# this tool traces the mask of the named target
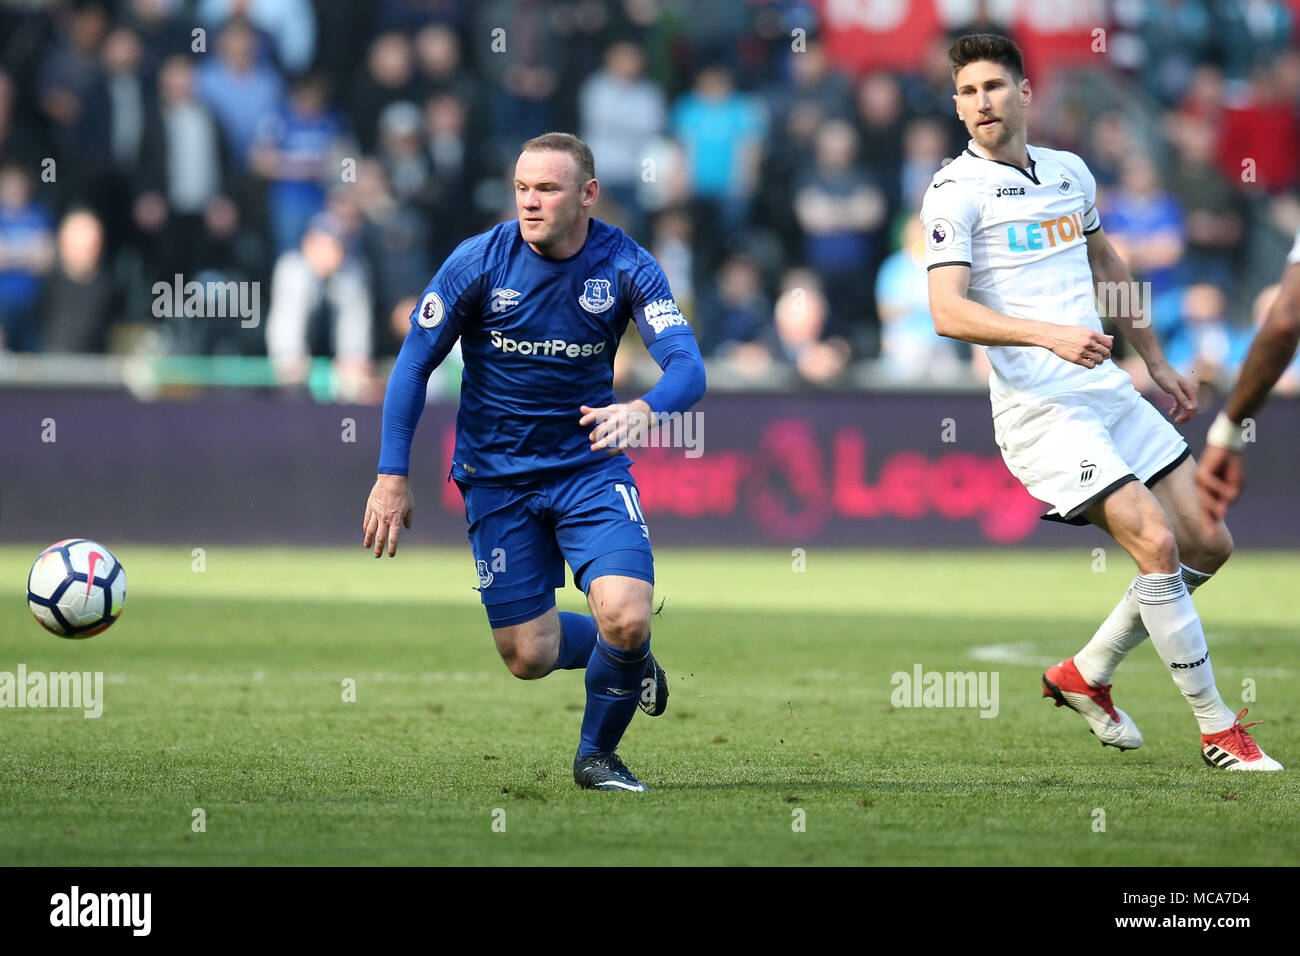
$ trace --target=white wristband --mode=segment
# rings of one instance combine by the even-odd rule
[[[1216,418],[1210,428],[1207,437],[1207,443],[1235,452],[1241,452],[1244,446],[1243,437],[1244,427],[1233,422],[1222,410]]]

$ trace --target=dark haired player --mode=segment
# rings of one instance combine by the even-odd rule
[[[451,477],[462,491],[481,593],[498,651],[514,676],[538,679],[557,669],[585,669],[587,700],[573,772],[579,786],[603,790],[645,791],[615,751],[638,705],[652,716],[664,712],[668,681],[649,650],[654,567],[647,528],[624,450],[656,416],[685,411],[705,394],[705,369],[695,338],[655,260],[621,231],[590,216],[600,192],[590,148],[570,134],[550,133],[524,143],[514,181],[518,217],[464,242],[451,254],[425,290],[389,381],[383,411],[383,437],[377,476],[363,519],[365,547],[395,555],[400,527],[410,527],[413,503],[408,481],[410,443],[425,401],[426,379],[459,338],[464,364]],[[664,374],[654,389],[628,404],[616,403],[612,388],[613,356],[628,322],[635,321],[643,340]],[[566,560],[588,601],[592,615],[556,611],[554,589],[563,586]]]
[[[1106,238],[1095,207],[1095,180],[1083,162],[1072,153],[1027,145],[1025,110],[1032,98],[1020,50],[1006,38],[985,34],[962,37],[949,49],[957,114],[972,137],[963,154],[937,171],[923,201],[931,311],[937,333],[987,347],[995,437],[1008,467],[1033,496],[1054,506],[1047,517],[1073,524],[1093,524],[1112,536],[1135,560],[1139,574],[1114,610],[1082,650],[1043,674],[1043,694],[1079,713],[1104,745],[1133,750],[1144,741],[1134,721],[1112,703],[1110,689],[1114,669],[1147,635],[1200,725],[1202,758],[1213,767],[1231,770],[1281,770],[1281,765],[1261,751],[1219,695],[1201,622],[1190,594],[1229,558],[1233,541],[1222,520],[1206,525],[1201,516],[1193,463],[1184,439],[1133,387],[1128,376],[1109,361],[1112,338],[1104,334],[1094,299],[1098,282],[1132,291],[1132,277]],[[1113,318],[1160,388],[1174,398],[1173,421],[1183,423],[1197,411],[1194,387],[1171,368],[1132,294],[1129,308]]]

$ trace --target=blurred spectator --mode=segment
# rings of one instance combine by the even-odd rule
[[[328,77],[337,92],[346,88],[348,83],[358,72],[367,54],[369,41],[376,34],[381,12],[377,3],[340,3],[333,0],[312,0],[317,27],[316,52],[311,69]]]
[[[464,65],[460,38],[448,25],[435,23],[424,26],[415,34],[414,43],[415,67],[415,83],[422,101],[439,94],[450,94],[478,107],[482,94],[482,84]]]
[[[847,121],[835,120],[826,123],[816,135],[815,165],[802,176],[795,189],[795,210],[804,235],[803,260],[817,272],[830,307],[830,320],[837,334],[849,336],[862,347],[863,326],[874,325],[873,293],[869,268],[878,255],[879,233],[885,221],[886,205],[882,191],[856,164],[857,134]],[[873,343],[868,341],[865,347],[869,352]],[[868,334],[874,338],[874,327]]]
[[[277,258],[272,278],[271,303],[266,328],[267,350],[277,378],[284,385],[304,385],[312,356],[332,356],[345,395],[359,396],[368,378],[372,347],[371,304],[364,267],[348,252],[348,238],[337,218],[324,213],[311,221],[298,249],[288,250]]]
[[[1213,387],[1224,383],[1231,344],[1230,323],[1227,317],[1227,300],[1222,290],[1213,284],[1198,282],[1177,293],[1171,310],[1177,317],[1171,328],[1167,325],[1164,345],[1167,359],[1173,367],[1200,385]]]
[[[415,84],[411,46],[406,37],[397,33],[385,33],[374,39],[370,46],[364,71],[349,86],[348,109],[352,128],[364,153],[373,153],[378,142],[378,119],[386,108],[396,102],[415,102],[418,96]]]
[[[310,0],[199,0],[196,19],[210,27],[219,27],[234,16],[243,17],[272,40],[278,61],[283,68],[291,74],[300,74],[311,64],[315,50],[316,36],[315,14]]]
[[[903,159],[898,172],[901,204],[908,208],[919,208],[934,173],[950,155],[945,152],[946,140],[940,123],[929,118],[910,122],[905,129],[903,141]]]
[[[69,197],[85,198],[88,187],[87,158],[96,152],[103,153],[96,145],[103,142],[103,117],[91,107],[94,96],[104,82],[99,57],[100,46],[109,23],[105,6],[96,2],[74,9],[69,18],[67,32],[45,58],[38,80],[38,93],[41,110],[51,126],[52,142],[60,161],[59,184]]]
[[[238,209],[230,197],[234,164],[225,148],[213,113],[196,97],[194,64],[187,55],[174,55],[165,60],[158,74],[158,102],[146,119],[133,215],[136,224],[143,233],[153,238],[151,271],[155,277],[190,276],[217,259],[217,245],[232,236],[240,221]]]
[[[38,305],[44,276],[49,270],[53,259],[54,247],[50,216],[44,207],[33,201],[31,176],[21,165],[10,163],[0,167],[0,350],[35,351],[39,349]]]
[[[771,325],[772,304],[763,287],[763,276],[756,261],[747,255],[736,254],[726,258],[719,271],[716,291],[702,306],[697,324],[697,332],[704,354],[744,362],[744,353],[757,351],[767,355],[767,348],[761,341]]]
[[[415,207],[398,203],[390,192],[383,166],[374,159],[365,159],[358,165],[356,191],[362,217],[362,244],[375,293],[374,298],[379,316],[386,315],[400,302],[421,293],[435,269],[429,255],[429,219],[419,214]],[[394,355],[402,340],[391,341],[386,334],[378,339],[385,344],[379,350]]]
[[[467,104],[453,94],[435,94],[426,104],[424,116],[424,151],[432,165],[434,195],[432,200],[433,250],[436,262],[442,262],[460,242],[479,230],[481,215],[474,197],[477,185],[484,177],[485,171],[477,161],[479,154],[470,132],[470,120]]]
[[[673,106],[672,129],[685,149],[689,173],[689,186],[695,201],[695,230],[698,244],[697,251],[705,268],[713,268],[720,259],[726,233],[740,232],[747,224],[749,202],[756,185],[761,143],[766,123],[762,105],[734,89],[731,74],[721,66],[710,66],[700,71],[693,90],[685,95]]]
[[[912,119],[923,118],[937,121],[939,130],[945,140],[944,147],[938,151],[941,157],[956,157],[967,144],[969,136],[963,124],[957,119],[955,111],[953,78],[947,52],[953,41],[941,34],[934,37],[928,45],[920,72],[903,76],[903,88],[905,100],[905,114]]]
[[[857,86],[856,121],[860,141],[863,145],[863,158],[884,189],[891,214],[902,204],[900,170],[903,163],[903,141],[905,120],[901,85],[897,76],[885,71],[875,71],[863,77]],[[948,145],[946,136],[941,152]]]
[[[638,200],[638,185],[642,178],[647,142],[663,131],[666,121],[666,101],[662,90],[644,76],[645,58],[640,49],[630,42],[611,45],[606,54],[603,69],[591,75],[582,86],[580,94],[581,134],[598,159],[597,176],[602,186],[602,201],[606,196],[621,208],[629,225],[628,231],[636,238],[644,238],[645,222]]]
[[[1285,72],[1272,65],[1258,67],[1253,73],[1248,90],[1240,99],[1230,100],[1223,112],[1223,120],[1219,135],[1219,167],[1225,177],[1237,183],[1256,184],[1267,192],[1274,193],[1291,188],[1300,182],[1300,120],[1295,102],[1287,98],[1284,84]]]
[[[103,99],[94,105],[103,109],[108,127],[108,144],[111,163],[116,172],[125,173],[132,170],[139,158],[147,98],[142,71],[143,46],[138,36],[130,29],[114,29],[105,39],[102,56],[105,84],[98,92]]]
[[[386,108],[380,118],[378,157],[384,168],[394,195],[399,201],[419,205],[426,216],[433,202],[435,187],[432,159],[424,147],[421,110],[412,103],[397,102]]]
[[[638,200],[641,207],[647,214],[654,214],[670,208],[687,207],[690,201],[689,171],[685,152],[679,143],[669,134],[654,138],[646,144],[645,158],[655,171],[655,176],[641,179],[638,185]]]
[[[146,70],[152,73],[166,57],[175,54],[192,52],[192,24],[179,15],[187,0],[129,0],[120,4],[122,25],[130,27],[140,39],[145,51],[144,59]]]
[[[1090,145],[1086,158],[1097,185],[1098,203],[1104,205],[1111,191],[1119,185],[1123,167],[1128,158],[1138,151],[1138,145],[1126,119],[1120,112],[1108,111],[1098,117],[1090,133]]]
[[[1180,100],[1190,84],[1195,65],[1210,58],[1214,41],[1212,6],[1208,0],[1139,0],[1127,7],[1138,17],[1137,34],[1142,44],[1140,80],[1147,93],[1164,106],[1170,106]],[[1121,9],[1118,13],[1124,17],[1125,10]]]
[[[1175,285],[1184,250],[1183,216],[1178,202],[1161,186],[1154,163],[1143,154],[1134,154],[1124,164],[1119,187],[1102,210],[1102,223],[1112,243],[1137,280],[1151,283],[1152,296],[1159,295]]]
[[[707,322],[707,317],[697,314],[695,307],[694,261],[692,247],[692,230],[690,217],[683,209],[671,208],[659,214],[654,221],[651,244],[652,254],[663,270],[680,310],[688,317],[694,316],[697,329]]]
[[[58,228],[56,265],[46,284],[42,305],[44,350],[49,352],[98,353],[105,351],[107,331],[117,305],[113,278],[103,261],[104,231],[98,218],[90,210],[79,209],[66,214]]]
[[[262,123],[280,108],[284,95],[284,82],[271,66],[256,61],[257,36],[246,21],[240,18],[233,18],[220,30],[217,57],[207,57],[198,71],[197,86],[198,95],[213,112],[219,122],[232,154],[242,170],[250,161],[250,152]]]
[[[412,31],[430,23],[462,23],[466,21],[469,8],[475,0],[380,0],[380,21],[383,29],[400,29]]]
[[[1170,191],[1184,211],[1186,248],[1184,267],[1187,274],[1212,283],[1227,291],[1231,288],[1235,265],[1245,239],[1245,209],[1240,194],[1220,175],[1213,162],[1215,146],[1213,127],[1207,120],[1186,119],[1174,124],[1173,139],[1177,155],[1170,177]]]
[[[19,123],[15,108],[17,99],[15,86],[11,78],[7,73],[0,71],[0,156],[15,161],[36,166],[41,156],[40,147],[35,137]]]
[[[343,125],[337,113],[329,107],[326,87],[322,78],[309,74],[295,81],[287,106],[265,122],[253,147],[252,167],[271,183],[267,199],[273,246],[277,254],[297,245],[309,220],[323,209],[325,195],[322,183],[329,177],[337,177],[341,172]]]
[[[768,95],[773,126],[784,126],[791,111],[813,108],[823,119],[848,119],[852,112],[852,100],[848,84],[843,73],[832,70],[822,43],[810,39],[803,51],[787,52],[788,76],[778,83]]]
[[[828,305],[819,287],[815,274],[806,269],[796,269],[787,273],[783,280],[783,290],[775,305],[773,325],[769,329],[768,339],[773,357],[779,362],[792,368],[804,382],[816,385],[830,385],[844,372],[850,353],[847,343],[835,336],[826,337],[829,317]]]
[[[1217,132],[1225,102],[1225,87],[1223,75],[1219,67],[1211,63],[1202,63],[1195,68],[1188,89],[1179,104],[1176,115],[1182,118],[1200,120],[1210,123]]]
[[[502,165],[512,164],[517,157],[519,144],[552,128],[555,109],[554,100],[568,48],[556,31],[558,18],[550,0],[481,0],[475,6],[473,35],[483,38],[477,49],[479,71],[493,92],[491,109],[496,143],[494,155]]]
[[[782,131],[775,129],[764,145],[759,176],[761,183],[795,184],[801,175],[815,164],[813,140],[824,119],[817,106],[807,105],[789,112]],[[757,189],[754,199],[754,215],[774,231],[780,242],[787,260],[797,260],[802,254],[803,235],[795,212],[793,190],[789,188]]]
[[[141,161],[145,126],[151,100],[143,72],[144,47],[136,33],[130,29],[116,28],[107,35],[102,50],[102,63],[105,79],[104,85],[96,89],[90,100],[90,107],[99,118],[103,128],[103,136],[98,142],[86,146],[104,150],[97,155],[89,197],[100,214],[102,226],[107,228],[106,242],[110,250],[117,250],[129,238],[132,195],[136,171]]]
[[[1209,36],[1221,51],[1218,55],[1229,78],[1238,79],[1246,78],[1254,68],[1272,62],[1277,55],[1292,46],[1294,19],[1292,11],[1281,0],[1221,0],[1214,6],[1215,22]]]
[[[883,261],[876,282],[876,300],[881,326],[880,368],[888,380],[898,382],[952,381],[963,377],[963,365],[957,341],[936,334],[930,311],[925,263],[925,236],[919,213],[913,212],[907,215],[902,233],[901,248]]]

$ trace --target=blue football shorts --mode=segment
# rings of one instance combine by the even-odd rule
[[[652,552],[647,528],[627,457],[620,454],[597,464],[526,483],[513,485],[469,485],[457,481],[465,501],[468,532],[479,581],[478,589],[492,627],[505,627],[531,620],[555,606],[554,590],[565,585],[564,563],[572,570],[576,586],[586,593],[593,579],[603,575],[619,575],[654,582]]]

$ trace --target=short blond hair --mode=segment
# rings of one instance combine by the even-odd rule
[[[580,177],[578,185],[595,178],[594,157],[589,146],[578,137],[568,133],[558,132],[548,132],[524,142],[520,151],[554,151],[567,153],[574,158]]]

